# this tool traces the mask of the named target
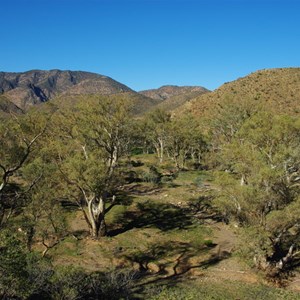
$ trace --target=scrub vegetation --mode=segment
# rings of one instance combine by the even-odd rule
[[[24,113],[10,107],[3,97],[5,112],[0,117],[0,298],[5,299],[270,299],[299,299],[300,225],[300,117],[295,109],[282,110],[274,105],[272,110],[253,96],[238,101],[235,93],[218,104],[212,103],[203,117],[184,109],[183,113],[166,111],[159,106],[137,116],[130,98],[118,96],[84,95],[73,101],[52,101],[30,109]],[[206,99],[212,92],[200,96]]]

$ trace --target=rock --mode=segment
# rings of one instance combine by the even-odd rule
[[[151,262],[147,264],[147,268],[150,272],[154,273],[158,273],[160,270],[159,266],[156,264],[152,262]]]

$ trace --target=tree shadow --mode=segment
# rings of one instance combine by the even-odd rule
[[[5,208],[9,208],[17,206],[22,206],[24,201],[26,200],[21,185],[20,185],[16,183],[10,183],[6,185],[5,185],[1,192],[0,191],[0,196],[1,206]],[[18,200],[18,203],[16,203],[16,200]]]
[[[198,247],[188,242],[172,241],[170,242],[166,242],[154,244],[144,251],[139,250],[139,251],[129,254],[122,255],[120,256],[131,262],[132,266],[138,267],[141,277],[139,283],[137,283],[135,292],[138,294],[143,295],[146,289],[153,284],[156,286],[161,284],[173,286],[185,280],[186,280],[185,274],[195,269],[203,270],[215,265],[231,256],[230,252],[224,251],[210,254],[208,257],[207,256],[211,248],[216,246],[216,245],[209,247],[203,245]],[[200,259],[204,255],[208,258],[202,260]]]
[[[134,183],[136,184],[131,184],[123,186],[123,190],[128,194],[130,193],[132,195],[151,195],[156,194],[161,192],[161,185],[157,184],[153,184],[152,186],[148,186],[144,184],[140,183]]]
[[[150,245],[148,249],[141,251],[134,252],[134,253],[122,255],[125,259],[129,261],[133,264],[135,263],[139,265],[140,271],[149,272],[149,274],[155,273],[161,275],[165,275],[171,272],[173,276],[182,273],[183,268],[185,271],[191,267],[189,260],[193,257],[197,255],[203,254],[208,251],[205,246],[197,248],[190,243],[186,242],[174,241],[159,243],[154,243]],[[169,271],[166,269],[169,268]]]
[[[28,199],[26,196],[26,191],[23,190],[20,184],[14,183],[10,183],[6,185],[5,185],[3,189],[0,191],[0,227],[4,226],[12,216],[17,216],[22,213],[22,210],[24,206],[28,203]]]
[[[152,227],[160,229],[162,231],[167,231],[175,229],[185,229],[190,228],[193,224],[193,218],[186,209],[180,208],[172,204],[160,203],[156,203],[148,201],[146,203],[137,203],[137,210],[133,211],[127,211],[116,220],[116,224],[122,224],[122,227],[118,227],[108,232],[108,236],[112,237],[130,230],[134,228],[152,228]]]
[[[188,206],[191,213],[196,218],[202,223],[205,224],[207,220],[211,220],[215,222],[224,222],[224,216],[221,215],[212,205],[213,196],[209,195],[204,195],[206,196],[200,196],[196,199],[190,199],[188,203]]]
[[[164,185],[168,187],[166,188],[172,188],[174,189],[180,187],[182,186],[179,184],[177,184],[171,181],[172,182],[164,182]]]

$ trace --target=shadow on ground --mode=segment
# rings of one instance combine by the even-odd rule
[[[167,285],[173,286],[188,279],[191,280],[190,277],[183,276],[197,268],[200,271],[212,266],[216,265],[221,261],[230,257],[231,255],[229,252],[225,251],[210,254],[211,248],[218,246],[215,245],[208,247],[204,245],[201,247],[196,247],[190,243],[174,241],[163,243],[151,245],[146,251],[138,251],[129,255],[127,254],[123,256],[125,258],[130,261],[135,268],[138,269],[141,275],[139,281],[135,287],[135,293],[142,295],[151,286]],[[201,257],[205,257],[202,261]]]
[[[155,203],[148,201],[144,203],[138,203],[136,211],[127,211],[118,218],[115,222],[115,224],[122,224],[122,226],[109,231],[107,235],[112,237],[130,230],[134,228],[157,228],[162,231],[166,231],[176,229],[185,229],[190,228],[193,224],[193,218],[187,210],[183,209],[171,204]]]

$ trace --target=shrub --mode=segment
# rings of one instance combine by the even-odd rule
[[[48,280],[52,273],[52,269],[47,261],[39,259],[39,257],[33,253],[29,253],[18,237],[7,230],[0,233],[0,298],[3,299],[12,299],[11,298],[26,299],[30,296],[42,293],[46,285]]]
[[[154,183],[157,184],[161,182],[161,180],[162,176],[160,172],[158,172],[157,168],[153,166],[150,166],[149,171],[146,171],[142,173],[142,181],[150,183]]]

